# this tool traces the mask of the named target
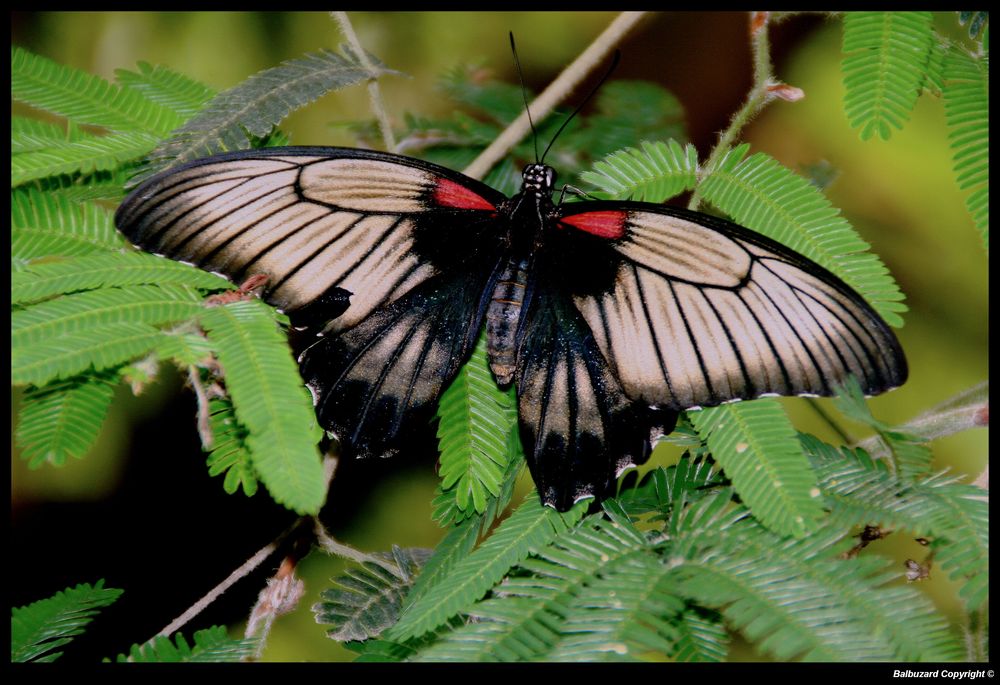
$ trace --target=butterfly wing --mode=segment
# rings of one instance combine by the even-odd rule
[[[861,297],[829,271],[776,242],[730,222],[699,213],[646,203],[583,202],[565,206],[555,239],[563,243],[554,253],[573,256],[573,299],[628,397],[665,408],[684,409],[767,395],[831,395],[835,385],[852,373],[868,395],[882,392],[902,384],[908,372],[902,351],[891,329]]]
[[[237,282],[262,274],[268,280],[262,298],[287,312],[294,325],[316,331],[325,336],[302,354],[299,366],[316,399],[319,421],[359,455],[392,453],[409,426],[423,418],[469,353],[480,325],[503,247],[497,225],[497,207],[506,197],[485,185],[444,168],[405,157],[353,149],[288,147],[226,154],[200,160],[155,176],[133,191],[116,213],[117,226],[132,242],[149,251],[220,273]]]
[[[617,477],[625,468],[645,462],[649,455],[649,435],[636,427],[652,424],[648,409],[626,397],[619,382],[598,346],[590,329],[562,284],[564,273],[537,268],[527,290],[530,294],[518,338],[516,379],[522,442],[531,473],[543,501],[563,512],[579,500],[591,496],[602,499],[610,493]],[[669,434],[676,419],[676,413],[665,412],[658,418],[662,429]]]
[[[436,274],[460,267],[471,256],[497,247],[492,217],[504,196],[489,187],[450,170],[403,156],[344,148],[288,147],[237,152],[206,158],[157,175],[141,185],[119,206],[115,222],[123,234],[142,249],[225,275],[237,283],[257,274],[268,277],[263,298],[303,325],[325,323],[328,331],[343,331],[357,324],[380,306],[394,300]],[[344,315],[330,314],[340,302],[346,290],[351,302]]]

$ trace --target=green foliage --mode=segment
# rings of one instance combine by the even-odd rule
[[[49,598],[37,601],[27,606],[11,608],[11,662],[52,662],[62,655],[61,651],[53,652],[71,641],[73,637],[83,633],[85,627],[96,616],[98,609],[110,605],[122,594],[121,590],[104,588],[104,581],[100,580],[95,585],[83,584],[59,592]]]
[[[259,477],[275,500],[300,513],[317,513],[325,498],[325,480],[316,446],[321,436],[309,395],[303,386],[284,336],[279,330],[270,309],[257,299],[207,309],[201,316],[201,322],[216,350],[238,421],[250,432],[245,441]]]
[[[392,640],[404,640],[416,637],[439,626],[484,594],[509,571],[512,566],[526,557],[533,550],[547,543],[581,517],[586,505],[579,505],[563,515],[541,505],[533,493],[480,547],[466,557],[457,561],[436,585],[406,609],[388,635]]]
[[[255,138],[262,139],[271,134],[274,127],[290,113],[327,93],[390,72],[373,59],[374,69],[370,73],[349,51],[344,56],[324,49],[281,64],[252,76],[241,84],[218,95],[186,123],[168,140],[156,148],[150,156],[150,164],[134,179],[134,183],[167,167],[225,151],[248,149]]]
[[[893,428],[875,419],[864,399],[863,392],[855,378],[849,377],[843,386],[837,389],[836,404],[844,415],[873,427],[895,456],[895,467],[904,475],[916,476],[925,474],[929,471],[933,455],[923,439],[918,436]]]
[[[817,499],[816,479],[802,451],[791,423],[778,403],[770,398],[689,412],[689,417],[700,436],[732,482],[743,501],[761,523],[776,533],[801,537],[814,529],[821,512]]]
[[[485,333],[478,341],[470,359],[461,370],[455,380],[443,394],[438,405],[439,472],[442,491],[454,498],[454,506],[464,514],[485,513],[488,504],[487,497],[500,495],[508,463],[520,457],[517,450],[511,451],[510,433],[517,433],[517,409],[514,388],[503,391],[499,390],[488,368]]]
[[[247,440],[248,430],[238,421],[232,401],[228,398],[217,398],[209,401],[209,426],[213,440],[207,460],[210,477],[225,473],[223,488],[228,494],[233,494],[241,487],[247,496],[255,495],[258,487],[258,482]]]
[[[128,655],[122,654],[118,655],[116,662],[157,663],[194,662],[203,663],[240,661],[253,656],[257,642],[251,639],[238,640],[229,637],[225,628],[220,625],[211,628],[195,632],[193,636],[194,644],[190,645],[182,634],[177,633],[173,642],[167,636],[157,636],[147,643],[132,646]]]
[[[95,443],[114,395],[114,387],[109,378],[101,376],[83,377],[51,383],[40,388],[30,388],[23,397],[25,405],[18,419],[16,438],[22,451],[21,458],[27,460],[30,468],[38,468],[44,464],[63,466],[68,457],[82,458]]]
[[[954,155],[954,165],[959,187],[963,190],[970,191],[966,201],[969,212],[982,235],[985,247],[989,249],[989,86],[988,59],[984,56],[972,55],[953,45],[947,52],[944,65],[944,103],[949,132],[949,139]]]
[[[698,163],[696,148],[689,144],[682,148],[678,142],[672,138],[665,142],[643,142],[640,149],[631,147],[623,149],[594,164],[594,171],[587,171],[580,175],[582,179],[601,189],[606,197],[644,201],[662,202],[684,191],[693,189],[697,183]]]
[[[139,62],[137,73],[123,69],[116,70],[116,77],[119,83],[141,93],[148,99],[169,109],[183,119],[198,113],[216,95],[214,90],[177,72],[171,70],[161,65],[152,66],[145,62]]]
[[[930,12],[849,12],[844,15],[843,66],[845,90],[845,108],[852,128],[860,128],[861,139],[867,140],[876,134],[884,140],[889,140],[893,128],[901,129],[917,99],[933,44],[932,18]]]
[[[317,623],[333,626],[327,630],[328,637],[340,641],[363,641],[377,636],[397,622],[403,599],[413,584],[414,576],[430,553],[425,549],[402,549],[394,547],[391,555],[381,555],[380,561],[367,561],[360,566],[353,567],[340,577],[334,579],[335,587],[323,591],[320,596],[322,601],[313,606]]]

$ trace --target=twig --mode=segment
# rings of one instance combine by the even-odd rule
[[[743,128],[771,101],[777,98],[794,100],[802,98],[802,91],[775,82],[770,55],[769,28],[771,21],[769,12],[752,12],[750,18],[751,44],[754,68],[753,85],[744,103],[734,115],[728,127],[720,134],[719,139],[700,170],[699,176],[704,177],[712,173],[715,167],[730,149]],[[697,210],[701,201],[701,192],[696,187],[688,204],[688,209]]]
[[[381,95],[377,77],[371,76],[368,81],[368,88],[372,110],[378,120],[386,150],[395,151],[396,142]],[[338,23],[341,31],[353,49],[363,67],[368,71],[374,73],[374,68],[360,42],[346,13],[347,12],[331,12],[331,14]]]
[[[533,101],[530,107],[534,120],[539,123],[596,67],[600,64],[636,25],[645,16],[645,12],[621,12],[604,31]],[[499,135],[463,172],[470,177],[480,179],[518,142],[530,131],[527,109]]]
[[[180,629],[219,597],[233,585],[261,565],[270,555],[274,553],[285,539],[301,525],[303,519],[299,519],[291,526],[262,548],[234,571],[224,580],[207,593],[178,617],[159,632],[156,636],[167,636]]]
[[[209,400],[204,387],[201,382],[199,372],[196,366],[190,365],[188,368],[188,379],[196,395],[197,401],[197,428],[202,444],[203,450],[209,450],[213,447],[214,438],[211,428],[209,406]]]
[[[338,542],[328,534],[320,522],[315,519],[314,533],[321,548],[334,555],[351,560],[359,564],[370,563],[379,565],[400,579],[405,579],[397,565],[391,562],[374,555],[370,555]]]

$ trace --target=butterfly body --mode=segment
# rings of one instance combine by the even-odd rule
[[[485,324],[490,365],[499,384],[516,384],[522,443],[542,501],[563,511],[581,498],[607,496],[621,470],[647,460],[650,431],[670,433],[679,410],[768,395],[828,395],[849,373],[857,377],[866,392],[875,395],[904,382],[906,361],[892,331],[865,301],[833,274],[780,244],[721,218],[650,203],[589,201],[554,204],[555,171],[540,163],[525,167],[521,192],[511,197],[444,167],[397,155],[344,148],[291,147],[230,153],[192,162],[149,179],[124,201],[115,218],[120,231],[141,248],[227,275],[236,283],[259,274],[268,278],[262,298],[287,312],[293,324],[316,331],[321,337],[300,356],[300,371],[315,396],[318,419],[356,456],[386,456],[398,450],[417,425],[428,421],[440,394],[457,373]]]

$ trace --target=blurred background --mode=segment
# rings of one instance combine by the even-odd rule
[[[195,429],[195,401],[176,374],[166,370],[138,399],[122,386],[93,453],[60,469],[27,470],[12,440],[11,603],[19,607],[74,584],[102,579],[126,592],[87,635],[72,643],[63,659],[83,662],[116,655],[153,635],[295,519],[260,493],[253,498],[224,495],[220,478],[208,478]],[[778,78],[805,91],[803,101],[774,103],[745,130],[743,140],[795,170],[826,160],[840,174],[825,192],[888,266],[907,297],[906,325],[898,333],[911,366],[906,386],[870,402],[878,419],[899,424],[988,377],[987,257],[955,183],[941,100],[923,95],[908,125],[888,142],[861,142],[843,115],[839,20],[804,14],[773,28],[773,57]],[[279,62],[344,42],[335,22],[323,13],[12,13],[11,43],[111,80],[117,68],[133,69],[137,60],[163,64],[222,91]],[[435,86],[443,71],[460,64],[477,64],[507,82],[517,82],[506,33],[514,31],[528,87],[540,93],[616,16],[608,12],[416,13],[352,13],[350,17],[364,47],[407,77],[386,77],[380,82],[387,110],[398,124],[406,113],[446,117],[451,106]],[[620,47],[623,57],[614,79],[647,79],[672,91],[685,107],[688,135],[703,160],[752,83],[747,16],[742,13],[664,13],[650,16]],[[430,430],[425,447],[389,461],[341,463],[323,519],[338,540],[366,551],[436,544],[442,533],[430,516],[435,479],[435,446]],[[308,609],[343,563],[314,552],[300,567],[308,592],[298,611],[278,621],[264,657],[269,660],[340,660],[353,655],[325,637]],[[291,116],[281,125],[296,145],[353,145],[346,124],[370,119],[367,91],[358,87],[331,94]],[[987,464],[987,432],[981,428],[934,442],[935,465],[973,480]],[[232,590],[183,632],[221,622],[236,631],[278,558]],[[961,610],[952,584],[938,572],[927,587],[935,602],[956,620]],[[798,399],[786,401],[798,428],[832,440],[833,436]],[[924,553],[913,541],[893,535],[875,550],[921,559]],[[958,40],[965,34],[952,12],[936,17],[937,30]],[[672,463],[678,451],[659,448],[648,466]],[[758,659],[753,650],[736,642],[733,659]],[[19,393],[12,393],[12,428],[16,420]]]

